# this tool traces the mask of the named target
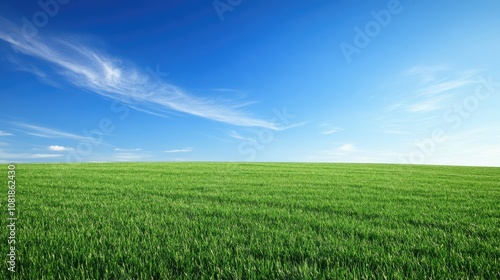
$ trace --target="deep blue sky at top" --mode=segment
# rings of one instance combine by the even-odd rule
[[[26,21],[35,22],[33,15],[44,10],[37,1],[3,1],[0,5],[0,53],[0,161],[222,160],[227,161],[328,161],[500,165],[499,94],[500,37],[498,33],[500,5],[499,1],[352,1],[227,1],[73,1],[58,5],[58,12],[39,28],[33,39],[22,32]],[[133,104],[122,103],[124,95],[142,90],[152,95],[134,100]],[[98,129],[103,118],[114,128],[106,134]],[[150,76],[150,70],[169,73],[157,81]],[[126,116],[119,112],[120,106],[131,106]],[[72,62],[71,67],[60,65],[57,61]],[[89,86],[81,84],[90,80],[96,83]],[[484,95],[475,94],[479,86]],[[90,136],[84,131],[98,131]]]

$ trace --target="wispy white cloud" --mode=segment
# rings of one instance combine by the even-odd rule
[[[134,152],[135,151],[127,152],[113,151],[110,153],[98,153],[90,155],[85,158],[85,162],[94,162],[98,163],[113,162],[129,162],[150,161],[156,161],[161,160],[153,154],[146,152],[140,152],[142,151]],[[80,161],[75,161],[78,162]]]
[[[357,151],[357,150],[356,146],[352,143],[347,143],[336,147],[332,149],[320,151],[315,152],[315,153],[320,155],[320,157],[333,159],[342,158],[351,153]]]
[[[189,160],[185,158],[175,157],[177,158],[173,158],[170,160],[177,161],[187,161]]]
[[[389,105],[382,109],[385,110],[383,111],[390,112],[395,111],[401,108],[402,107],[406,106],[405,105],[404,103],[394,103]]]
[[[478,83],[478,77],[482,71],[476,69],[458,72],[449,70],[446,66],[418,66],[403,72],[403,76],[409,79],[404,82],[402,89],[391,96],[392,102],[385,107],[384,111],[389,112],[404,110],[414,113],[426,113],[441,109],[451,102],[465,93],[470,93],[472,86]]]
[[[28,37],[22,32],[20,27],[0,17],[0,39],[8,43],[19,52],[39,59],[49,63],[57,69],[59,74],[69,82],[81,88],[89,90],[107,98],[125,103],[134,108],[153,114],[159,114],[176,111],[238,126],[255,127],[263,127],[271,129],[282,129],[271,122],[252,117],[248,113],[241,109],[242,104],[238,103],[198,97],[191,95],[181,88],[170,83],[154,81],[143,71],[132,65],[128,65],[118,58],[107,55],[68,37],[63,38],[45,37],[38,36]]]
[[[277,127],[273,130],[277,130],[281,131],[293,128],[296,128],[301,127],[307,124],[309,122],[303,121],[305,122],[300,122],[289,124],[291,125],[281,126],[275,126]]]
[[[146,160],[151,159],[151,155],[142,153],[132,153],[120,152],[106,157],[106,161],[142,161]]]
[[[133,152],[140,151],[143,149],[137,148],[128,149],[122,148],[115,148],[114,151],[123,152]]]
[[[10,153],[2,151],[0,151],[0,158],[10,160],[21,160],[40,159],[55,158],[63,156],[63,154],[54,154],[34,153]]]
[[[1,130],[0,131],[0,136],[11,136],[14,134],[6,132],[5,132]]]
[[[364,151],[360,152],[346,155],[332,154],[315,154],[308,156],[305,160],[313,162],[340,162],[363,163],[396,163],[401,155],[402,154],[389,152],[371,151]]]
[[[448,91],[472,84],[477,83],[477,81],[474,81],[469,78],[471,77],[459,77],[454,80],[438,82],[429,86],[421,88],[417,90],[416,91],[416,96],[424,96],[441,94]]]
[[[324,135],[328,135],[333,134],[340,131],[342,129],[336,128],[331,128],[333,129],[326,130],[321,133]]]
[[[166,153],[178,153],[189,152],[193,151],[193,148],[189,147],[185,147],[187,148],[177,149],[163,151]]]
[[[438,66],[420,66],[404,71],[394,78],[399,79],[395,86],[391,88],[382,101],[385,103],[380,113],[380,117],[375,125],[380,127],[380,132],[392,134],[411,134],[418,135],[443,122],[443,114],[451,107],[458,102],[463,102],[464,98],[475,93],[476,86],[480,84],[480,76],[484,74],[485,70],[476,69],[457,71],[444,66],[440,65]]]
[[[437,79],[437,75],[441,72],[448,70],[448,67],[443,65],[422,65],[418,66],[415,66],[403,72],[403,75],[408,76],[419,76],[420,78],[420,84],[423,85],[433,82]]]
[[[347,143],[349,144],[345,144],[337,148],[338,151],[343,152],[348,152],[352,151],[356,149],[355,145],[351,143]]]
[[[443,107],[442,106],[443,102],[449,98],[447,95],[440,95],[440,96],[424,99],[426,100],[419,100],[412,104],[407,105],[407,110],[410,112],[423,113],[430,112],[436,110],[442,109]]]
[[[229,131],[228,134],[231,138],[239,140],[247,140],[248,138],[233,130],[231,131]]]
[[[68,147],[67,147],[56,145],[52,145],[48,147],[49,150],[54,151],[61,152],[65,151],[69,151],[73,149],[74,148]]]
[[[372,150],[360,149],[352,143],[347,143],[330,150],[317,151],[305,157],[305,161],[322,162],[344,162],[367,163],[393,163],[398,161],[402,154],[398,151],[376,150]]]
[[[412,104],[408,106],[408,111],[413,112],[428,112],[439,109],[440,108],[437,104],[436,102],[422,102],[418,103]]]
[[[60,85],[54,81],[49,79],[51,78],[47,75],[47,73],[30,63],[23,61],[16,57],[9,55],[7,55],[7,60],[11,62],[14,66],[15,70],[27,72],[32,74],[36,76],[40,82],[41,82],[54,87],[60,87]]]
[[[23,132],[29,135],[45,138],[63,138],[77,140],[88,140],[88,138],[83,136],[70,133],[54,129],[36,125],[28,124],[20,122],[10,122],[21,129],[17,130]]]
[[[343,130],[343,129],[339,127],[334,125],[330,122],[324,122],[318,125],[322,129],[322,132],[320,132],[324,135],[328,135],[336,133]]]

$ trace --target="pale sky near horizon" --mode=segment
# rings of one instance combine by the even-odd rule
[[[270,161],[402,163],[500,166],[500,35],[500,1],[364,1],[356,0],[284,1],[213,0],[165,1],[41,1],[2,1],[0,8],[0,162],[195,161]]]

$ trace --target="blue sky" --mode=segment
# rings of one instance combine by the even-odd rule
[[[364,162],[500,166],[500,70],[499,1],[381,1],[335,0],[303,1],[286,0],[268,1],[229,0],[167,1],[105,1],[44,0],[40,1],[1,1],[0,10],[0,162],[191,161],[294,161],[317,162]]]

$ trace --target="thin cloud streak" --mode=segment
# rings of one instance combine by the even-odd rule
[[[114,151],[121,152],[131,152],[140,151],[143,149],[139,148],[126,149],[122,148],[115,148]]]
[[[21,129],[17,131],[20,131],[30,135],[45,138],[63,138],[77,140],[89,140],[86,137],[74,134],[53,129],[40,126],[34,125],[18,122],[12,122],[11,124],[15,125]]]
[[[125,66],[124,62],[118,59],[99,52],[72,39],[67,39],[35,36],[29,37],[24,34],[19,26],[15,25],[3,18],[0,18],[0,24],[2,28],[0,32],[0,39],[8,43],[18,51],[26,55],[51,63],[65,79],[78,87],[89,90],[107,98],[125,103],[134,108],[153,114],[159,114],[176,111],[208,119],[238,126],[253,127],[263,127],[275,130],[285,129],[271,122],[251,117],[248,113],[240,109],[241,104],[222,102],[218,100],[210,100],[190,95],[182,89],[172,84],[164,82],[151,81],[147,74],[133,66]]]
[[[356,148],[354,144],[348,143],[349,144],[345,144],[339,147],[337,150],[341,152],[349,152],[355,150]]]
[[[340,131],[342,129],[336,128],[328,130],[322,132],[323,135],[328,135],[333,134]]]
[[[189,152],[193,151],[193,148],[189,147],[185,147],[187,148],[179,149],[169,150],[163,151],[166,153],[178,153]]]
[[[39,159],[54,158],[63,156],[63,154],[48,154],[34,153],[36,154],[23,153],[17,154],[0,151],[0,158],[10,160],[20,160]]]
[[[417,93],[417,97],[422,96],[435,95],[465,86],[476,83],[478,82],[474,81],[473,81],[466,78],[459,78],[459,79],[448,81],[441,82],[418,90]]]
[[[398,76],[403,78],[399,88],[397,88],[385,99],[391,101],[384,106],[383,113],[383,120],[379,124],[383,133],[417,135],[426,131],[443,122],[443,115],[446,110],[458,102],[462,102],[465,97],[469,96],[475,92],[475,88],[480,82],[480,77],[486,71],[479,69],[473,69],[458,71],[450,69],[445,66],[417,66],[403,72]]]
[[[445,71],[449,69],[447,66],[441,65],[431,65],[433,66],[428,65],[424,66],[425,65],[419,65],[421,66],[416,66],[408,70],[403,73],[403,76],[420,76],[420,84],[423,85],[436,81],[436,77],[439,72]]]
[[[230,137],[238,140],[247,140],[248,138],[243,136],[237,132],[233,130],[231,131],[229,131],[228,134]]]
[[[148,154],[144,154],[126,153],[117,153],[108,157],[106,161],[112,161],[110,162],[117,161],[143,161],[151,158],[152,157]]]
[[[446,95],[440,95],[440,96],[429,98],[426,100],[422,101],[418,101],[415,103],[411,104],[407,106],[407,110],[410,112],[417,113],[422,112],[424,113],[442,109],[442,103],[450,98]]]
[[[48,147],[49,150],[54,151],[61,152],[65,151],[69,151],[73,149],[74,148],[68,147],[67,147],[56,145],[52,145]]]
[[[318,126],[322,128],[322,130],[321,134],[324,135],[328,135],[336,133],[342,131],[343,129],[337,126],[332,125],[330,122],[324,122]]]

